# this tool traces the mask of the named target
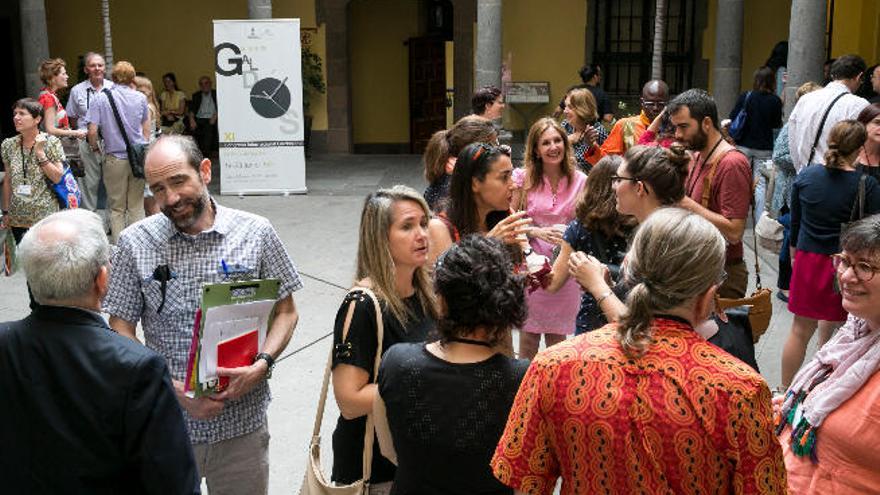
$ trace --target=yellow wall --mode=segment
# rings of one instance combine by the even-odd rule
[[[408,48],[404,43],[407,39],[418,36],[418,2],[411,0],[353,0],[350,5],[350,55],[353,135],[353,143],[409,143],[409,101]]]
[[[503,57],[511,56],[512,80],[517,81],[550,81],[551,102],[540,109],[536,116],[549,115],[570,86],[580,82],[577,71],[584,65],[584,35],[587,16],[586,2],[565,0],[544,0],[538,3],[533,0],[504,0],[503,5]],[[524,129],[526,125],[518,114],[509,107],[504,114],[504,127],[514,130]],[[527,112],[535,105],[523,105]]]
[[[197,90],[197,81],[200,75],[214,75],[213,32],[212,19],[247,19],[247,0],[150,0],[149,2],[131,1],[110,1],[111,28],[115,60],[129,60],[137,70],[147,73],[158,92],[161,85],[161,74],[175,71],[180,89],[189,94]],[[103,27],[101,21],[100,0],[46,0],[47,20],[51,55],[66,60],[71,72],[76,70],[78,56],[87,51],[103,52]],[[280,18],[300,18],[302,27],[315,27],[314,0],[289,0],[275,3],[272,16]],[[313,128],[317,130],[327,129],[326,102],[323,97],[311,105],[315,117]],[[315,51],[325,60],[323,30],[315,38]]]
[[[880,7],[875,0],[836,0],[833,22],[831,53],[832,57],[855,53],[861,55],[866,61],[869,66],[880,61],[880,45],[878,45],[878,28],[880,28]]]

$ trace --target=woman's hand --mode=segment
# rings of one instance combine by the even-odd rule
[[[518,236],[526,234],[532,221],[530,218],[526,217],[527,211],[517,211],[499,222],[498,224],[485,235],[488,237],[494,237],[507,244],[515,244],[519,242]]]
[[[45,147],[47,140],[46,134],[41,132],[36,135],[34,145],[34,150],[35,154],[45,151]]]
[[[563,236],[556,228],[550,227],[533,227],[529,230],[528,235],[533,238],[537,238],[554,245],[560,245],[563,240]]]
[[[659,132],[660,126],[663,119],[666,113],[666,108],[664,108],[653,120],[648,129],[650,131],[656,134]]]
[[[73,137],[76,139],[85,139],[87,136],[87,130],[83,129],[79,129],[77,130],[73,130]]]
[[[599,136],[598,132],[593,126],[589,125],[583,130],[583,136],[585,141],[588,146],[592,146],[596,144]]]
[[[583,288],[595,296],[600,293],[609,290],[610,274],[606,266],[593,257],[587,255],[582,252],[574,252],[569,258],[569,272]]]

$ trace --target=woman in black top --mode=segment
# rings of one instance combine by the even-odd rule
[[[417,192],[406,186],[396,186],[369,195],[363,207],[358,248],[356,285],[371,288],[379,299],[384,327],[382,353],[397,342],[424,342],[433,324],[436,309],[426,267],[428,241],[426,228],[430,213],[424,200]],[[362,457],[367,414],[371,412],[376,393],[373,367],[378,345],[375,309],[370,298],[364,292],[355,292],[345,298],[337,314],[334,328],[333,389],[341,414],[333,435],[333,455],[332,482],[349,484],[362,478]],[[375,443],[372,465],[371,493],[381,493],[394,477],[394,465],[379,454],[378,443]],[[353,303],[354,310],[349,328],[343,328],[347,312]]]
[[[442,315],[437,325],[441,341],[428,344],[399,344],[390,349],[383,359],[378,378],[379,395],[387,410],[387,424],[377,415],[377,429],[390,432],[393,445],[388,445],[384,435],[379,436],[384,452],[395,451],[398,467],[391,492],[395,495],[468,494],[509,494],[513,492],[492,477],[489,463],[504,427],[517,390],[528,366],[528,361],[508,358],[496,351],[495,346],[511,329],[522,325],[527,315],[523,278],[513,274],[512,265],[500,241],[478,235],[470,235],[449,249],[438,261],[435,271],[435,287]]]
[[[755,71],[753,90],[740,95],[735,106],[731,112],[729,117],[733,122],[742,109],[746,110],[747,116],[744,126],[738,136],[733,136],[737,148],[749,158],[755,180],[757,185],[755,193],[755,210],[759,215],[764,206],[764,193],[767,181],[761,173],[762,163],[771,158],[774,141],[774,130],[781,128],[782,124],[782,101],[775,93],[776,84],[774,70],[768,67],[762,67]]]

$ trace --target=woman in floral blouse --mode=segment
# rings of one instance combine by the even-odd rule
[[[0,155],[5,166],[6,174],[3,184],[2,220],[0,220],[0,228],[10,228],[17,243],[32,224],[59,210],[59,205],[47,182],[57,183],[62,177],[64,155],[60,140],[56,137],[39,132],[38,126],[43,117],[43,107],[36,99],[25,98],[17,101],[13,107],[13,122],[18,135],[4,140],[0,146]]]

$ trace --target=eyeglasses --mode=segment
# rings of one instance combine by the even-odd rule
[[[850,258],[841,253],[831,256],[833,265],[840,277],[849,269],[852,268],[855,275],[859,281],[866,282],[872,280],[878,270],[878,268],[864,261],[853,262]]]
[[[640,178],[634,177],[627,177],[616,175],[611,176],[612,184],[616,185],[623,181],[641,182]]]
[[[665,101],[659,101],[647,100],[641,99],[641,105],[646,107],[661,108],[666,106],[668,102],[664,100]]]

